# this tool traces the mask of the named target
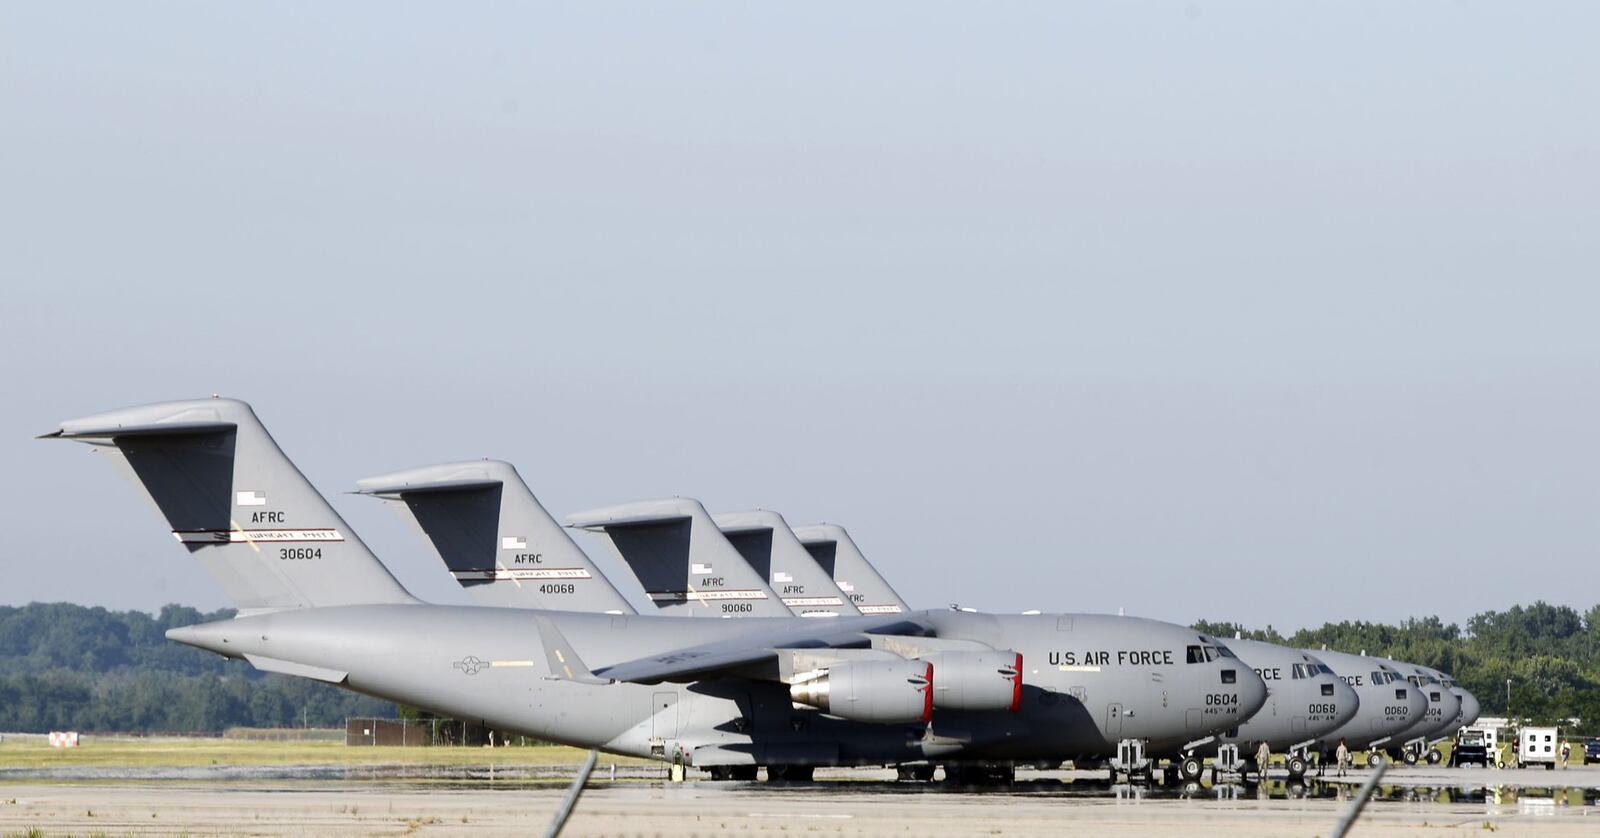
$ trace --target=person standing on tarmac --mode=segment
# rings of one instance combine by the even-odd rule
[[[1560,748],[1560,754],[1562,769],[1568,767],[1571,751],[1570,740],[1563,739],[1561,743]]]
[[[1337,776],[1342,777],[1346,776],[1348,768],[1351,762],[1351,753],[1344,739],[1341,739],[1336,751],[1337,771]]]
[[[1260,779],[1265,782],[1268,776],[1268,768],[1271,756],[1271,752],[1270,747],[1267,741],[1263,740],[1259,746],[1256,755],[1256,760]]]

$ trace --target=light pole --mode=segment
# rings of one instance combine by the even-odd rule
[[[1511,689],[1512,679],[1508,678],[1506,681],[1506,694],[1507,698],[1506,705],[1506,709],[1508,721],[1511,719]]]

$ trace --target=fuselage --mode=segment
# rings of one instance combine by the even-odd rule
[[[536,619],[546,617],[591,669],[738,637],[783,619],[708,620],[430,605],[354,605],[274,612],[172,630],[171,639],[255,662],[258,667],[341,683],[350,689],[461,719],[480,720],[492,727],[614,753],[703,764],[737,755],[757,763],[796,760],[820,764],[879,764],[920,759],[1067,759],[1111,754],[1121,739],[1141,739],[1157,750],[1235,727],[1261,707],[1267,690],[1254,672],[1229,657],[1193,655],[1188,648],[1215,645],[1183,627],[1141,619],[1095,615],[997,615],[935,611],[898,616],[917,625],[917,634],[1017,650],[1024,658],[1023,697],[1017,712],[935,712],[931,725],[854,722],[794,706],[783,683],[735,677],[702,678],[686,683],[594,683],[560,677],[546,658]],[[838,618],[833,625],[883,626],[884,618]],[[872,640],[893,646],[893,634]]]

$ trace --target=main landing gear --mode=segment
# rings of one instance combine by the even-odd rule
[[[929,782],[934,779],[936,767],[932,764],[902,764],[896,766],[897,776],[897,782]]]
[[[767,770],[767,782],[772,783],[782,782],[801,783],[808,783],[813,781],[815,767],[810,765],[768,765]]]
[[[707,769],[713,781],[727,781],[752,782],[757,779],[759,767],[755,765],[739,765],[737,766],[712,766]]]

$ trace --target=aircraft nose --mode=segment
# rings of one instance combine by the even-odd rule
[[[1409,712],[1407,717],[1409,726],[1414,726],[1420,723],[1426,712],[1429,703],[1426,695],[1420,688],[1407,685],[1406,703]]]
[[[1429,684],[1428,690],[1429,696],[1437,696],[1441,722],[1446,725],[1453,725],[1461,708],[1460,699],[1453,691],[1439,684]]]
[[[1481,712],[1481,705],[1474,695],[1464,689],[1459,691],[1459,696],[1461,703],[1461,726],[1470,726],[1476,721]]]
[[[1335,687],[1336,719],[1336,728],[1348,723],[1358,713],[1360,702],[1359,695],[1346,681],[1336,676],[1325,676],[1330,678]]]
[[[1241,720],[1246,720],[1253,716],[1264,706],[1268,692],[1266,684],[1252,668],[1245,666],[1239,667],[1238,684],[1238,693],[1241,704]]]

